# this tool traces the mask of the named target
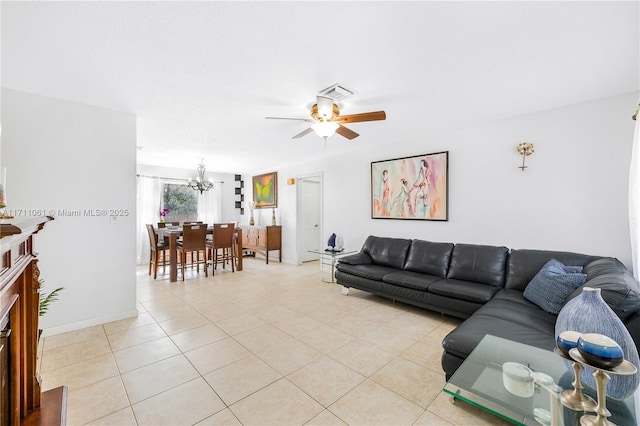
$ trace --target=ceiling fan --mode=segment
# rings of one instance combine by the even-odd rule
[[[318,95],[316,104],[311,107],[311,115],[312,119],[279,117],[264,117],[267,119],[277,119],[296,120],[314,123],[307,129],[292,137],[293,138],[299,138],[304,136],[313,131],[325,139],[336,133],[350,140],[360,135],[342,124],[371,121],[386,120],[386,115],[384,111],[379,111],[345,115],[340,115],[339,107],[332,98],[326,96]]]

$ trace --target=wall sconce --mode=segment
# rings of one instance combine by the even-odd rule
[[[526,167],[525,163],[526,158],[534,153],[534,145],[530,143],[524,142],[521,143],[516,146],[516,152],[520,155],[522,156],[522,166],[518,166],[523,172]]]
[[[287,184],[290,185],[294,185],[295,183],[295,179],[293,178],[288,178],[287,180]]]

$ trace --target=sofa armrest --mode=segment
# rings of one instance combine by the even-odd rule
[[[342,257],[339,260],[340,263],[355,265],[371,264],[373,263],[371,257],[367,253],[363,252],[358,253]]]

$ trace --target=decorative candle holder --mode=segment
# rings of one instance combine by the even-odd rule
[[[560,399],[562,404],[569,409],[576,411],[595,411],[596,403],[592,398],[583,393],[583,386],[580,379],[583,368],[581,364],[573,359],[565,355],[559,348],[555,348],[554,353],[571,362],[571,365],[574,372],[573,390],[565,390],[560,393]]]
[[[595,415],[586,415],[580,418],[580,424],[583,426],[615,426],[615,424],[608,420],[612,413],[606,408],[606,390],[610,377],[608,373],[618,375],[632,375],[637,373],[637,369],[633,364],[626,360],[616,367],[608,368],[597,367],[590,364],[583,358],[577,348],[569,350],[569,355],[580,364],[594,369],[593,375],[596,385],[597,404],[593,410],[586,410],[595,412]]]

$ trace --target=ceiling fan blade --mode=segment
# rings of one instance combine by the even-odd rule
[[[332,120],[332,121],[340,123],[347,123],[362,122],[371,121],[386,120],[386,113],[383,111],[376,111],[374,112],[370,112],[364,113],[339,116]]]
[[[280,117],[265,117],[265,119],[269,119],[286,120],[304,121],[307,122],[315,122],[315,120],[302,118],[298,118]]]
[[[309,128],[292,137],[293,138],[300,138],[304,136],[313,131],[313,129],[311,128]]]
[[[346,138],[350,140],[351,140],[359,136],[359,134],[352,130],[347,128],[347,127],[340,125],[339,126],[336,130],[336,134],[337,133]]]

